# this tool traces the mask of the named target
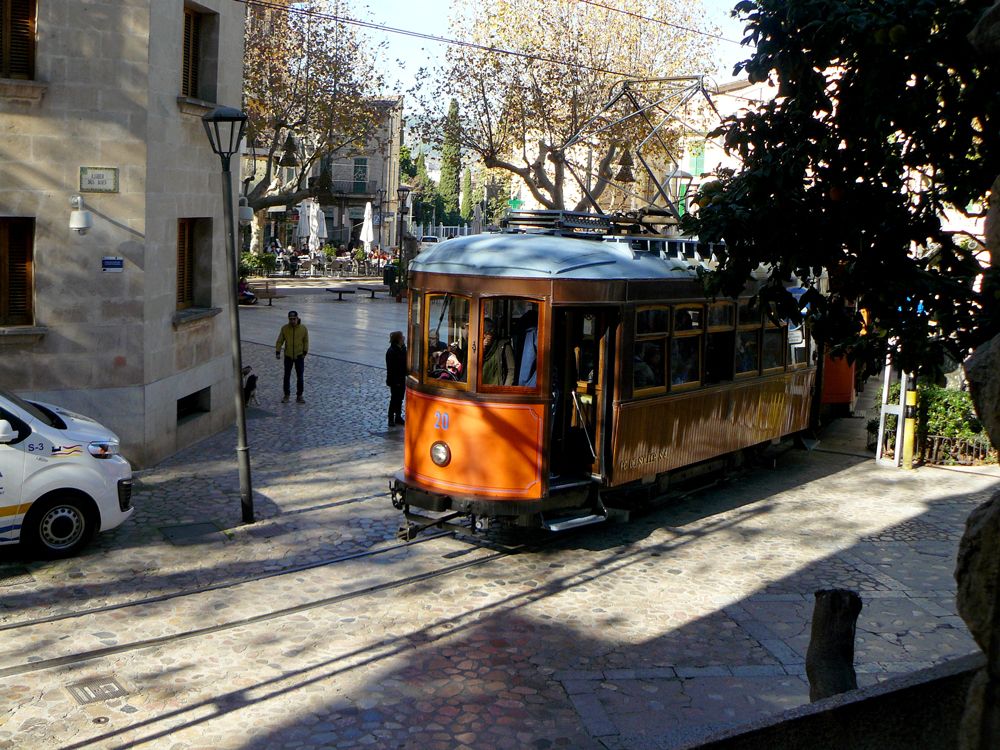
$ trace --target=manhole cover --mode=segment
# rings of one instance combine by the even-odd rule
[[[34,582],[34,579],[28,569],[21,567],[4,567],[0,566],[0,587],[14,586]]]
[[[112,677],[102,677],[83,681],[67,687],[67,689],[77,702],[81,705],[127,696],[128,692]]]

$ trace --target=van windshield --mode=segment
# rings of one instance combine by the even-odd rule
[[[46,425],[51,426],[57,426],[48,412],[29,402],[7,391],[0,389],[0,400],[6,400],[29,414],[34,418]]]

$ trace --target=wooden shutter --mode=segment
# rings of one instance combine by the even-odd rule
[[[194,268],[193,255],[193,239],[194,219],[178,219],[177,253],[177,310],[184,309],[191,307],[193,303]]]
[[[0,218],[0,325],[31,325],[33,321],[33,248],[34,220],[30,218]]]
[[[0,0],[0,77],[31,80],[34,78],[35,39],[35,0]]]
[[[198,84],[201,16],[193,10],[185,9],[184,17],[182,76],[182,95],[198,99]]]

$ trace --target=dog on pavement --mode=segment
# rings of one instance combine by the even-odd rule
[[[242,374],[244,379],[243,384],[243,395],[245,408],[253,404],[260,405],[256,394],[257,388],[258,376],[253,373],[252,369],[249,365],[242,368]]]

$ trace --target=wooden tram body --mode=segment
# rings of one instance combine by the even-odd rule
[[[628,245],[544,235],[492,234],[451,239],[423,252],[410,266],[409,374],[407,384],[404,466],[392,485],[393,502],[413,519],[415,509],[498,519],[520,525],[559,527],[557,518],[603,520],[605,498],[632,488],[664,487],[671,472],[798,432],[808,426],[815,376],[810,340],[803,330],[776,324],[751,307],[748,299],[707,302],[690,264],[631,249]]]

